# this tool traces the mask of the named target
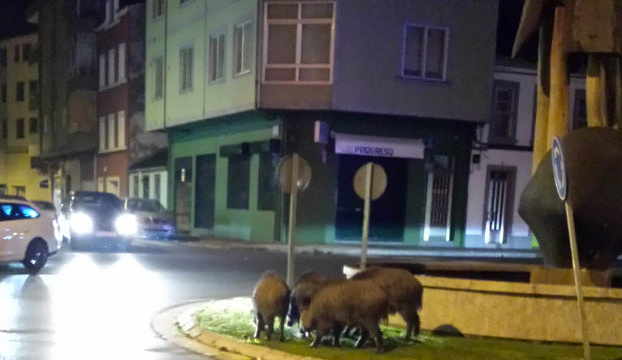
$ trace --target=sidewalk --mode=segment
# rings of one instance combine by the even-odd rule
[[[500,260],[505,259],[512,259],[530,262],[540,262],[541,254],[538,249],[470,249],[447,247],[420,247],[397,245],[385,245],[371,244],[368,249],[368,256],[378,258],[401,258],[420,257],[443,258],[476,259]],[[219,249],[236,248],[257,249],[276,252],[287,252],[288,247],[286,243],[278,242],[254,242],[242,240],[211,237],[198,238],[186,237],[175,242],[187,246]],[[360,256],[361,248],[359,244],[301,244],[296,246],[296,253],[310,253],[349,256]]]

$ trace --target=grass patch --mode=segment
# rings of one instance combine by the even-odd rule
[[[559,360],[581,359],[583,354],[581,345],[565,344],[544,344],[527,341],[516,341],[485,338],[461,337],[445,337],[433,335],[428,332],[423,332],[414,341],[406,342],[402,339],[404,334],[404,330],[388,327],[382,327],[387,353],[377,354],[371,345],[364,349],[353,349],[354,339],[342,337],[341,348],[328,347],[330,338],[320,348],[309,348],[310,340],[298,338],[298,328],[286,328],[286,342],[278,342],[278,333],[274,335],[271,341],[266,341],[264,332],[260,340],[253,339],[254,327],[252,319],[250,298],[238,298],[212,302],[195,315],[200,327],[247,343],[251,343],[299,355],[316,357],[331,360],[364,360],[379,359],[402,360],[410,359],[423,360],[436,360],[440,359],[461,360],[522,360],[526,359]],[[614,347],[592,346],[592,358],[603,360],[622,360],[622,348]]]

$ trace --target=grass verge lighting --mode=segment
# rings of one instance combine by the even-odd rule
[[[115,221],[115,228],[117,232],[121,235],[133,235],[137,233],[138,229],[138,222],[136,216],[129,214],[121,214]]]
[[[70,216],[69,220],[71,229],[73,231],[77,234],[87,234],[93,232],[93,221],[90,216],[84,213],[75,213]]]

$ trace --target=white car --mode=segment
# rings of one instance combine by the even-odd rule
[[[55,220],[46,215],[32,203],[20,197],[0,196],[0,263],[21,262],[27,269],[35,272],[41,269],[46,263],[49,255],[56,253],[61,247],[60,235],[54,224]]]

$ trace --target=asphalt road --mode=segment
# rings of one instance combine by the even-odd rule
[[[273,269],[285,275],[286,255],[259,250],[229,249],[218,250],[144,242],[128,253],[92,252],[73,252],[64,249],[50,259],[47,265],[38,275],[30,276],[20,264],[0,267],[0,359],[57,359],[61,360],[86,359],[203,359],[206,358],[175,346],[158,337],[149,326],[154,314],[167,307],[196,300],[225,298],[249,294],[262,271]],[[347,258],[329,255],[299,255],[297,273],[312,269],[319,269],[327,275],[338,276]]]

